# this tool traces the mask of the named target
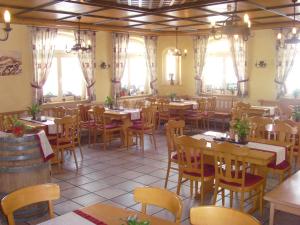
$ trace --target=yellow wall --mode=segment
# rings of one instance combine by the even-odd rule
[[[30,83],[32,80],[33,75],[32,56],[31,37],[29,29],[25,26],[19,25],[12,25],[13,30],[11,32],[8,40],[4,42],[0,42],[0,51],[18,51],[21,53],[22,63],[22,73],[18,75],[10,76],[0,76],[0,112],[22,110],[31,104],[31,99],[32,93]],[[0,27],[4,26],[0,23]]]
[[[31,104],[31,99],[32,91],[30,85],[33,74],[32,59],[31,36],[29,28],[23,25],[13,25],[13,30],[8,40],[4,42],[0,42],[0,50],[20,51],[22,56],[23,70],[22,74],[16,76],[0,77],[0,112],[5,112],[9,111],[22,110]],[[275,40],[276,42],[275,32],[271,30],[263,30],[259,31],[253,31],[253,37],[248,41],[249,49],[248,67],[250,76],[249,89],[250,96],[246,100],[256,105],[258,99],[275,99],[275,86],[274,82],[275,68]],[[160,95],[168,95],[173,92],[179,95],[195,95],[193,53],[193,42],[191,36],[179,36],[178,45],[179,48],[188,50],[188,55],[182,59],[182,85],[169,86],[162,83],[163,70],[162,63],[162,52],[168,48],[175,47],[175,36],[162,36],[158,38],[158,89]],[[102,70],[99,65],[103,61],[110,64],[112,63],[112,40],[110,32],[105,32],[99,31],[96,36],[96,80],[95,88],[97,97],[96,101],[100,102],[104,101],[105,97],[111,93],[111,78],[112,68]],[[255,68],[255,62],[259,60],[264,60],[268,63],[266,68]]]

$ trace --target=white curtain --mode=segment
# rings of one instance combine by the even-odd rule
[[[124,73],[127,56],[127,51],[129,39],[129,34],[119,33],[114,33],[112,34],[113,40],[113,64],[112,85],[112,97],[116,99],[120,96],[121,82]]]
[[[80,39],[87,45],[89,42],[91,45],[91,51],[83,52],[78,52],[78,56],[86,84],[88,99],[90,101],[92,101],[96,99],[94,85],[96,81],[95,80],[95,69],[96,67],[95,58],[96,40],[95,42],[96,33],[93,31],[81,31],[80,34]],[[77,39],[78,37],[78,31],[74,31],[75,38]]]
[[[196,95],[200,95],[202,91],[202,86],[203,82],[202,78],[203,74],[203,70],[205,63],[205,59],[206,55],[207,45],[209,37],[208,35],[202,35],[200,36],[195,36],[193,39],[194,56],[194,60],[195,78],[194,76],[195,81],[196,91]]]
[[[242,36],[231,36],[229,37],[230,43],[230,47],[233,63],[235,74],[237,78],[237,82],[238,96],[244,97],[248,95],[248,77],[246,69],[247,57],[247,45]]]
[[[280,48],[278,44],[276,50],[276,70],[275,79],[277,94],[277,98],[279,98],[285,95],[287,91],[286,88],[285,82],[288,76],[290,71],[293,66],[295,57],[297,52],[297,45],[295,44],[289,44],[285,45],[284,43],[286,38],[286,35],[282,35],[281,44],[280,42],[281,46]]]
[[[33,102],[42,104],[43,100],[43,87],[48,77],[50,70],[54,53],[55,48],[55,44],[57,33],[57,29],[51,28],[46,28],[32,27],[32,37],[33,57],[34,75],[33,82],[31,82],[31,85],[34,90],[33,93]]]
[[[158,92],[157,87],[157,36],[145,36],[144,38],[145,42],[146,50],[147,57],[146,58],[148,70],[150,74],[150,86],[152,94],[153,95],[157,95]]]

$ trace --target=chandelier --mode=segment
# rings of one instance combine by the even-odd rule
[[[178,48],[178,27],[176,27],[176,45],[175,49],[171,50],[172,51],[172,55],[175,56],[186,56],[187,54],[187,49],[184,49],[182,52],[182,50]]]
[[[5,33],[5,36],[2,38],[0,38],[0,41],[6,41],[8,39],[9,35],[9,32],[13,29],[10,26],[11,17],[9,11],[7,10],[5,10],[4,15],[4,19],[5,27],[3,29]]]
[[[294,5],[293,25],[294,25],[292,29],[285,35],[285,39],[283,43],[282,38],[283,33],[281,28],[280,32],[277,35],[277,46],[283,48],[287,47],[286,46],[286,44],[296,44],[300,43],[300,39],[298,38],[299,34],[299,32],[295,26],[296,22],[296,17],[295,19],[296,13],[296,5],[297,0],[292,0],[292,1]]]
[[[71,49],[66,49],[66,52],[69,53],[85,52],[89,52],[92,48],[90,40],[89,40],[86,44],[82,38],[81,40],[80,29],[80,22],[81,16],[79,16],[77,17],[78,21],[78,28],[77,35],[75,35],[75,43]]]
[[[232,13],[226,20],[222,22],[220,29],[216,29],[216,21],[211,21],[211,33],[215,40],[218,40],[222,38],[222,35],[235,36],[242,36],[244,41],[248,41],[250,34],[251,22],[249,17],[248,14],[244,14],[243,23],[240,22],[240,18],[237,14],[237,1],[235,1],[234,10],[233,12],[230,5],[227,6],[229,12],[231,12],[232,11]]]

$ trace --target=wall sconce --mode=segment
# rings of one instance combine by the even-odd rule
[[[3,29],[5,33],[5,34],[4,38],[0,38],[0,41],[6,41],[8,39],[9,35],[9,32],[13,29],[10,26],[11,16],[8,10],[5,10],[4,15],[3,14],[5,26]]]
[[[100,68],[103,69],[109,69],[110,68],[110,64],[108,64],[104,62],[103,61],[100,65]]]
[[[261,61],[257,61],[255,64],[256,67],[259,68],[264,68],[268,65],[267,64],[264,60],[259,60]]]

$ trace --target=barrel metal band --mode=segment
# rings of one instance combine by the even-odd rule
[[[40,152],[36,152],[36,153],[24,155],[12,156],[6,156],[0,157],[0,161],[21,161],[28,160],[41,159],[41,154]]]
[[[0,167],[0,172],[5,173],[16,173],[29,172],[33,170],[40,169],[44,169],[50,166],[49,165],[48,163],[42,163],[41,164],[37,164],[26,166],[18,167],[14,167],[6,168],[8,167],[3,168],[5,167]]]

